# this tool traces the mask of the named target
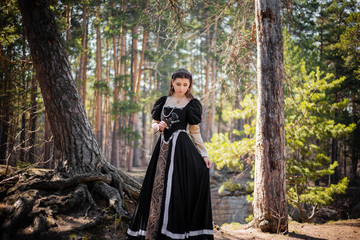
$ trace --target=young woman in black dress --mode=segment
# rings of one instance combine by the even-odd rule
[[[154,149],[146,174],[131,224],[127,232],[130,239],[147,239],[151,240],[172,239],[213,239],[213,233],[209,178],[209,170],[211,163],[200,134],[199,123],[201,122],[202,108],[200,101],[194,98],[191,93],[193,82],[191,73],[185,69],[179,69],[173,73],[168,96],[163,96],[156,101],[151,113],[153,118],[152,127],[155,132],[160,132],[161,136]],[[188,128],[191,138],[187,133]]]

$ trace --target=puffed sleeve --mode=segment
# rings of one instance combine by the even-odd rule
[[[187,114],[187,119],[189,124],[191,125],[195,125],[200,123],[201,121],[202,110],[202,106],[199,100],[197,99],[192,99],[189,103],[189,108]]]
[[[162,96],[164,97],[159,98],[155,103],[151,112],[152,117],[154,120],[161,121],[161,112],[164,105],[166,101],[167,96]]]

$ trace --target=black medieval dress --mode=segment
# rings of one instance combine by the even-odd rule
[[[213,239],[212,215],[211,206],[209,176],[209,171],[202,157],[187,133],[186,130],[188,124],[195,125],[199,124],[201,120],[202,107],[200,101],[196,99],[191,99],[187,105],[181,108],[164,107],[167,97],[165,96],[157,100],[151,113],[154,120],[160,121],[163,120],[168,123],[168,128],[164,130],[155,147],[145,176],[141,191],[131,224],[127,232],[129,239],[191,239],[208,240]]]

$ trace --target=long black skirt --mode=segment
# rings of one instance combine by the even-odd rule
[[[213,239],[212,215],[211,208],[209,177],[209,170],[206,166],[200,154],[185,131],[176,131],[167,142],[162,138],[157,142],[147,170],[133,218],[132,222],[127,232],[130,239],[145,239],[147,228],[153,189],[158,163],[160,153],[164,153],[163,148],[161,152],[160,150],[164,143],[169,145],[166,149],[166,161],[162,195],[160,198],[160,215],[158,219],[158,226],[155,239]]]

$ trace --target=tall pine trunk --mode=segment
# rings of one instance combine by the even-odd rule
[[[279,2],[275,0],[255,0],[255,6],[257,37],[257,79],[258,93],[257,114],[256,137],[255,166],[254,193],[254,198],[253,202],[255,226],[266,232],[274,232],[287,231],[288,226],[287,215],[286,188],[285,155],[284,107],[283,86],[284,75],[283,70],[283,47],[281,27],[280,9]]]
[[[110,95],[108,92],[104,97],[104,149],[103,151],[107,160],[111,162],[111,143],[112,137],[111,132],[112,134],[111,125],[111,115],[110,117],[111,112],[110,103]],[[107,86],[110,86],[110,66],[111,60],[106,61],[105,80]],[[109,41],[107,38],[106,43],[106,52],[110,51],[109,50]]]
[[[120,45],[120,60],[121,58],[120,67],[120,74],[123,78],[122,82],[124,86],[127,82],[127,63],[126,58],[123,58],[128,55],[127,48],[127,41],[126,36],[127,30],[123,25],[122,27]],[[120,153],[117,162],[118,160],[118,165],[125,168],[125,164],[127,156],[126,151],[127,151],[126,142],[126,137],[122,137],[122,140],[118,139],[119,153]],[[127,127],[126,126],[126,117],[123,113],[119,118],[118,123],[119,129]],[[126,100],[126,96],[127,92],[123,89],[120,95],[121,100],[127,101]],[[119,132],[121,131],[120,129]]]
[[[82,47],[80,65],[80,79],[82,86],[82,99],[84,106],[86,103],[86,92],[87,72],[87,60],[88,56],[87,51],[88,45],[87,18],[87,8],[84,0],[82,10]]]
[[[23,90],[22,99],[22,106],[21,111],[22,109],[21,118],[21,124],[20,143],[20,161],[23,162],[25,161],[25,149],[26,131],[26,125],[27,101],[27,81],[25,75],[25,70],[23,70],[23,80],[22,78],[23,83],[23,87],[22,92]]]
[[[28,161],[31,163],[35,163],[35,149],[36,133],[35,128],[36,130],[37,112],[37,99],[36,101],[37,93],[37,82],[35,76],[32,77],[31,90],[31,103],[32,105],[30,113],[29,122],[29,148]]]
[[[143,31],[142,49],[140,57],[139,65],[137,73],[136,87],[135,90],[135,103],[139,103],[139,98],[140,86],[142,74],[142,68],[145,56],[146,45],[148,32],[144,29],[143,28],[144,33]],[[135,139],[134,146],[134,156],[133,165],[136,167],[140,166],[139,165],[139,141]],[[133,131],[138,133],[139,129],[138,119],[138,115],[136,112],[135,114],[135,118],[133,122]]]
[[[12,82],[10,78],[9,73],[10,69],[8,61],[2,61],[0,66],[2,70],[0,74],[4,74],[0,79],[0,87],[1,95],[4,96],[0,103],[0,114],[1,112],[0,119],[0,164],[6,164],[6,157],[8,141],[9,137],[10,125],[9,123],[12,110],[10,102],[11,102],[11,98]],[[7,52],[9,54],[11,47],[8,47]],[[2,48],[0,42],[0,50]]]
[[[96,99],[95,130],[96,138],[100,147],[102,148],[102,94],[102,60],[101,51],[102,45],[101,40],[101,36],[99,22],[96,27],[96,86]],[[96,18],[100,20],[100,7],[97,7],[96,12]]]
[[[210,119],[208,118],[209,112],[209,92],[210,72],[210,51],[211,47],[210,42],[210,27],[208,17],[208,13],[206,13],[205,18],[206,38],[206,50],[205,54],[206,54],[205,74],[205,78],[204,95],[203,94],[204,102],[203,117],[202,117],[205,121],[204,120],[204,124],[200,125],[202,126],[203,134],[202,133],[205,142],[209,140],[209,132],[210,128],[208,120]]]
[[[65,39],[65,44],[68,45],[70,38],[71,33],[70,29],[71,25],[72,11],[72,7],[70,3],[69,2],[66,6],[66,22]],[[68,60],[69,56],[69,51],[67,48],[66,53],[66,57]]]
[[[212,85],[210,97],[211,101],[211,113],[209,114],[210,118],[208,122],[210,127],[209,132],[209,136],[208,141],[211,138],[215,130],[215,123],[216,103],[216,84],[217,78],[216,80],[217,72],[217,67],[216,60],[215,56],[213,56],[212,63],[212,72],[211,79]],[[212,39],[212,46],[211,48],[214,55],[216,54],[216,36],[218,19],[216,18],[214,25],[214,31]]]
[[[132,50],[131,71],[131,81],[133,93],[136,95],[137,79],[138,73],[137,69],[138,63],[137,42],[138,44],[138,25],[137,25],[133,27],[132,32]],[[129,144],[127,145],[128,149],[127,166],[127,170],[132,172],[134,154],[135,150],[135,142],[129,138],[128,142]],[[137,115],[136,113],[132,113],[130,116],[128,123],[129,123],[129,128],[133,130],[134,131],[136,131],[136,127]],[[136,100],[136,96],[135,99],[133,100]]]
[[[119,153],[118,132],[118,128],[119,114],[115,111],[114,117],[114,121],[113,128],[111,156],[111,164],[116,167],[118,168],[119,166],[119,160],[118,162],[119,157]],[[114,104],[118,103],[119,99],[120,88],[119,87],[119,76],[118,59],[117,52],[118,54],[117,47],[117,40],[116,36],[113,36],[113,54],[114,68],[115,78],[113,96],[113,100]],[[121,35],[122,33],[122,26],[121,28]]]

